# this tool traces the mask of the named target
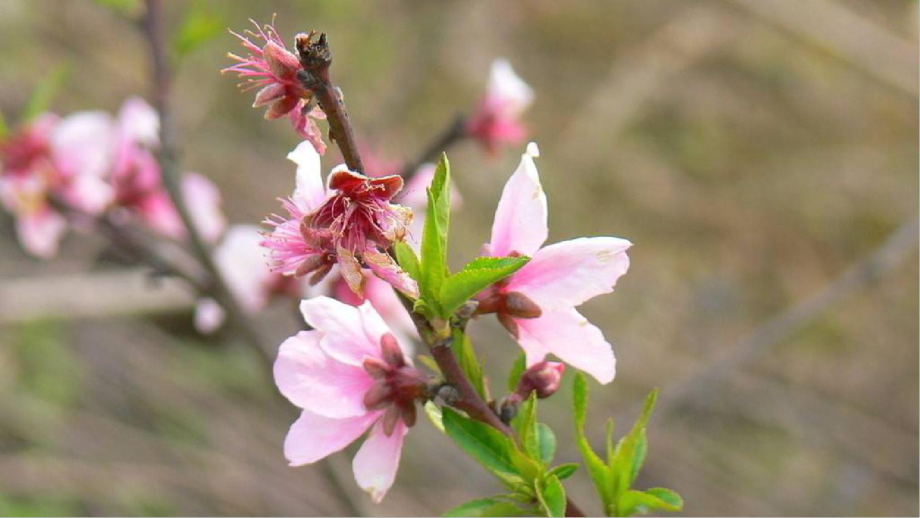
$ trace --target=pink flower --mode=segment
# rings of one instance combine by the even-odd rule
[[[589,323],[575,308],[584,302],[598,295],[611,292],[617,280],[629,269],[629,259],[625,251],[632,245],[628,240],[612,237],[579,238],[542,247],[548,235],[547,216],[547,203],[533,158],[539,154],[535,144],[531,142],[520,164],[505,186],[496,213],[487,254],[495,256],[526,255],[531,257],[530,262],[513,275],[478,295],[480,313],[496,313],[500,321],[517,340],[526,353],[528,367],[538,363],[551,353],[567,363],[592,375],[602,383],[610,382],[615,376],[615,358],[611,346],[604,338],[600,329]]]
[[[298,165],[296,188],[292,197],[282,202],[288,217],[275,215],[265,223],[274,228],[262,243],[269,251],[270,262],[274,271],[299,277],[312,273],[311,282],[315,284],[325,277],[334,264],[338,264],[349,287],[358,295],[363,295],[365,279],[361,272],[362,267],[370,268],[374,274],[412,297],[418,297],[418,286],[385,251],[395,242],[404,240],[412,217],[411,209],[389,203],[402,187],[402,179],[397,176],[371,178],[349,171],[343,166],[336,167],[330,174],[327,188],[322,185],[319,155],[309,142],[303,142],[287,157]]]
[[[52,256],[57,252],[59,242],[69,226],[65,217],[53,208],[49,198],[55,196],[72,207],[90,214],[96,214],[104,210],[112,198],[112,191],[105,178],[111,154],[111,122],[107,115],[99,112],[80,112],[63,119],[50,114],[43,114],[10,137],[0,141],[0,204],[16,218],[17,235],[24,248],[33,255],[44,258]]]
[[[244,35],[231,31],[240,41],[249,53],[245,58],[228,52],[228,57],[237,61],[235,65],[225,68],[221,72],[235,72],[243,81],[240,86],[245,91],[257,89],[253,107],[269,106],[264,117],[270,121],[287,115],[295,129],[302,137],[312,142],[320,154],[325,153],[325,145],[314,119],[325,119],[325,114],[317,107],[311,106],[312,92],[304,87],[296,76],[301,67],[298,57],[287,49],[274,27],[274,23],[262,26],[250,19],[257,32],[245,31]]]
[[[299,283],[293,279],[271,272],[265,262],[259,244],[262,239],[259,227],[245,225],[236,225],[229,228],[220,243],[213,252],[216,265],[227,283],[229,289],[244,312],[252,314],[264,310],[273,295],[282,294],[294,297],[300,295]],[[210,333],[218,329],[225,319],[224,311],[216,301],[210,298],[198,300],[194,318],[196,329],[202,333]]]
[[[472,116],[467,120],[467,132],[479,141],[490,153],[495,153],[501,144],[516,144],[522,142],[526,136],[526,129],[519,119],[535,98],[532,89],[516,75],[509,62],[503,59],[493,61],[486,92]]]
[[[162,172],[153,152],[159,145],[159,118],[155,110],[141,98],[131,98],[124,102],[120,110],[114,132],[115,152],[111,175],[117,205],[135,215],[146,225],[160,234],[179,240],[184,239],[187,233],[179,214],[162,183]],[[226,227],[226,221],[220,209],[220,194],[214,183],[198,173],[186,173],[181,180],[182,195],[198,230],[206,241],[216,242]]]
[[[375,502],[380,502],[395,480],[404,436],[416,420],[415,400],[424,397],[427,378],[411,366],[393,335],[369,303],[354,307],[326,297],[318,297],[301,302],[301,309],[305,319],[315,330],[301,332],[282,343],[274,369],[275,381],[282,394],[304,411],[288,432],[284,445],[284,455],[293,466],[313,463],[343,448],[371,430],[353,460],[353,472],[359,486],[370,493]]]

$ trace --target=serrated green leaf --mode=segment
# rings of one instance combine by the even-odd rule
[[[518,257],[480,257],[470,262],[460,271],[448,277],[444,282],[440,291],[440,302],[443,318],[448,318],[454,311],[471,298],[493,284],[509,276],[521,268],[529,261],[528,257],[520,256]]]
[[[513,503],[495,498],[485,498],[467,502],[448,511],[441,516],[447,517],[492,517],[515,516],[527,516],[526,512],[518,506]]]
[[[586,377],[580,372],[574,377],[573,386],[573,408],[575,427],[576,443],[584,460],[586,468],[605,509],[609,509],[611,504],[615,504],[611,470],[592,449],[584,433],[587,410],[588,392]]]
[[[443,422],[443,418],[441,409],[431,401],[427,401],[424,406],[425,413],[429,420],[437,429],[443,433],[446,433]]]
[[[537,484],[537,496],[540,503],[541,510],[549,517],[565,517],[566,497],[564,488],[559,479],[555,476],[548,476],[542,485]]]
[[[565,463],[554,467],[547,471],[546,476],[551,476],[549,475],[556,476],[560,480],[566,479],[576,472],[580,465],[576,463]]]
[[[538,439],[539,457],[544,466],[548,465],[551,463],[555,453],[557,443],[555,434],[549,427],[549,426],[543,423],[537,423],[536,431],[536,435]]]
[[[508,382],[508,392],[514,392],[521,377],[526,369],[526,356],[524,353],[520,353],[512,365],[509,375]]]
[[[173,48],[176,56],[180,58],[189,54],[211,39],[222,33],[225,23],[217,13],[207,7],[205,1],[195,1],[184,17],[173,41]]]
[[[462,370],[480,396],[487,400],[489,399],[481,364],[476,356],[475,351],[467,335],[461,329],[453,329],[453,336],[452,349]]]
[[[504,482],[510,485],[516,483],[515,478],[523,482],[513,460],[515,453],[519,454],[510,438],[507,437],[488,425],[466,418],[449,408],[442,408],[442,419],[446,432],[463,451]]]
[[[531,392],[528,398],[519,404],[517,413],[511,423],[519,438],[520,442],[524,447],[524,451],[533,459],[539,459],[540,454],[538,440],[536,433],[536,415],[537,409],[536,396],[536,392]]]
[[[402,269],[413,279],[418,281],[420,277],[420,270],[418,257],[413,249],[409,245],[404,242],[396,242],[394,245],[395,254],[397,262]]]
[[[673,491],[662,488],[656,488],[647,491],[629,490],[621,494],[618,504],[618,508],[619,516],[632,516],[638,514],[643,514],[653,511],[660,511],[676,512],[681,510],[683,506],[683,502],[679,495]]]
[[[645,434],[645,428],[653,410],[657,397],[658,392],[655,388],[647,398],[643,410],[636,422],[628,434],[622,438],[616,446],[612,460],[609,465],[613,475],[614,486],[618,492],[625,492],[634,481],[644,461],[647,446],[640,451],[642,438]]]
[[[47,75],[43,79],[35,88],[32,92],[23,111],[22,122],[29,122],[48,109],[57,93],[64,84],[69,68],[67,65],[60,65]]]
[[[440,293],[443,282],[448,273],[447,264],[447,251],[450,209],[450,168],[446,155],[443,155],[437,167],[431,185],[427,190],[427,197],[428,203],[422,236],[419,280],[421,294],[431,308],[443,316],[439,301]]]
[[[644,464],[647,453],[648,444],[646,431],[643,429],[640,434],[634,452],[630,478],[631,483],[635,481]]]

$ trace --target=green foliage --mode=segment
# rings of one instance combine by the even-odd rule
[[[486,386],[481,364],[476,356],[475,351],[467,335],[462,330],[454,328],[452,332],[453,333],[452,350],[462,370],[480,396],[487,400],[489,395]]]
[[[22,122],[29,122],[49,108],[54,98],[63,85],[67,76],[69,68],[67,65],[60,65],[51,71],[35,88],[29,98],[23,111]]]
[[[446,512],[442,516],[449,517],[494,517],[517,516],[528,516],[527,512],[517,505],[509,501],[503,500],[497,497],[469,501]]]
[[[538,498],[541,510],[544,512],[545,516],[554,517],[565,517],[566,499],[565,491],[563,486],[557,477],[553,475],[546,478],[545,482],[536,485]]]
[[[508,376],[508,391],[511,392],[515,391],[518,383],[526,368],[526,356],[522,351],[518,356],[513,364]]]
[[[443,433],[447,433],[446,432],[443,422],[443,417],[441,409],[432,401],[427,401],[424,405],[424,410],[426,415],[429,420],[437,429]]]
[[[418,279],[421,296],[426,308],[438,315],[443,314],[439,302],[440,292],[443,281],[448,274],[447,253],[450,207],[450,167],[446,155],[443,155],[436,169],[432,183],[427,192],[428,203],[421,244],[421,260]]]
[[[612,420],[607,423],[607,459],[606,463],[593,451],[584,433],[587,410],[587,382],[584,374],[578,373],[575,378],[573,389],[573,410],[577,445],[582,455],[593,483],[600,497],[607,516],[629,516],[655,511],[680,511],[684,503],[677,493],[667,489],[655,488],[644,491],[631,489],[644,463],[647,451],[646,427],[657,398],[657,389],[647,397],[642,413],[630,431],[614,446]]]
[[[462,416],[450,408],[444,408],[442,412],[443,424],[448,435],[467,454],[472,457],[507,486],[511,489],[515,489],[526,482],[518,468],[529,460],[519,451],[510,438],[488,425]]]
[[[460,271],[448,277],[443,283],[440,293],[440,303],[442,311],[442,317],[447,318],[458,308],[471,298],[494,283],[507,277],[521,268],[530,260],[526,257],[480,257],[470,262]]]
[[[419,260],[413,249],[409,245],[404,242],[397,242],[394,246],[395,255],[397,262],[404,271],[412,278],[416,280],[420,279],[420,269]]]
[[[221,33],[226,24],[218,14],[208,7],[205,1],[194,1],[186,13],[173,39],[173,50],[176,57],[181,58],[186,56]]]

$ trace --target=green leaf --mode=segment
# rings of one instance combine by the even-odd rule
[[[439,314],[444,314],[440,307],[439,299],[442,284],[448,273],[447,266],[447,251],[450,205],[450,168],[446,155],[443,155],[438,165],[431,185],[427,191],[428,203],[422,236],[420,274],[419,283],[422,296],[427,302],[429,307]]]
[[[453,329],[453,336],[452,349],[462,370],[480,396],[487,400],[489,399],[486,387],[481,365],[476,355],[468,336],[461,329]]]
[[[492,517],[515,516],[527,516],[526,512],[515,504],[495,498],[485,498],[467,502],[450,510],[442,515],[446,517]]]
[[[141,0],[92,0],[97,4],[103,7],[115,10],[124,15],[128,15],[132,16],[140,11]]]
[[[0,139],[5,138],[9,133],[9,127],[6,122],[5,118],[0,111]]]
[[[604,509],[609,509],[614,500],[614,489],[611,483],[612,471],[592,449],[584,433],[587,410],[587,382],[584,374],[578,372],[575,377],[573,384],[573,408],[575,427],[576,443],[584,460],[586,468],[594,486],[604,505]]]
[[[485,424],[462,416],[452,409],[444,407],[442,411],[442,420],[447,433],[465,453],[477,460],[480,464],[504,482],[514,485],[516,477],[520,481],[518,470],[512,458],[517,452],[512,440],[490,426]]]
[[[221,33],[225,24],[221,17],[207,7],[205,1],[195,1],[185,15],[173,40],[173,49],[177,57],[184,57]]]
[[[508,392],[514,392],[521,377],[526,369],[526,356],[524,353],[520,353],[513,364],[509,374],[508,385]]]
[[[443,433],[445,433],[445,427],[443,423],[443,418],[441,409],[431,401],[427,401],[424,406],[425,413],[429,420],[437,429]]]
[[[540,503],[541,510],[549,517],[565,517],[566,497],[564,488],[559,479],[555,476],[549,476],[545,481],[541,490],[539,483],[536,487],[538,488],[537,496]]]
[[[529,261],[528,257],[522,256],[518,257],[480,257],[470,262],[460,271],[448,277],[444,282],[440,291],[440,304],[443,312],[442,317],[447,318],[458,308],[474,296],[493,284],[507,277],[517,271]]]
[[[538,440],[536,433],[536,414],[537,410],[536,393],[532,392],[528,398],[520,403],[517,413],[511,423],[519,438],[521,443],[524,447],[525,452],[533,459],[540,459],[540,454]]]
[[[432,356],[425,354],[419,354],[415,357],[417,361],[429,369],[438,374],[441,374],[440,368]]]
[[[48,109],[57,93],[64,84],[69,68],[67,65],[60,65],[50,73],[36,86],[27,102],[22,115],[22,121],[26,122],[30,121]]]
[[[557,440],[554,432],[545,423],[537,423],[536,430],[540,461],[545,465],[549,465],[551,463],[555,453]]]
[[[395,254],[397,262],[402,269],[407,272],[410,277],[415,280],[418,281],[420,277],[420,271],[419,260],[413,249],[409,245],[404,242],[396,242],[394,246]]]
[[[632,516],[636,514],[643,514],[653,511],[661,510],[671,512],[676,512],[681,510],[683,506],[683,502],[680,496],[676,493],[670,490],[662,488],[655,488],[647,491],[629,490],[623,493],[620,498],[618,504],[619,516]]]
[[[635,480],[644,461],[647,448],[647,442],[643,440],[645,429],[654,407],[658,392],[655,388],[647,398],[643,410],[630,432],[620,440],[615,449],[609,466],[613,474],[614,484],[618,492],[625,492]]]
[[[551,476],[549,475],[556,476],[560,480],[566,479],[576,472],[580,465],[576,463],[565,463],[554,467],[547,471],[546,476]]]

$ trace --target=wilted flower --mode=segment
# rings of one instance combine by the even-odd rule
[[[355,294],[362,295],[365,282],[361,270],[363,266],[398,289],[414,297],[418,296],[418,286],[385,251],[395,242],[404,240],[412,217],[411,209],[389,203],[402,187],[402,179],[397,176],[371,178],[349,171],[343,166],[335,167],[328,178],[328,187],[324,187],[321,178],[319,156],[310,142],[303,142],[287,157],[298,165],[295,193],[283,203],[288,217],[276,215],[265,222],[274,228],[262,243],[268,249],[272,268],[280,273],[299,277],[311,274],[311,282],[315,284],[325,277],[334,264],[338,264],[344,279]]]
[[[302,137],[312,142],[320,154],[325,153],[325,144],[313,119],[325,119],[325,114],[317,107],[311,105],[312,91],[304,87],[296,76],[301,67],[298,57],[288,50],[272,24],[261,25],[250,19],[257,32],[247,30],[242,34],[231,31],[240,41],[249,53],[245,58],[232,53],[227,56],[237,61],[235,65],[225,68],[222,72],[235,72],[243,81],[240,86],[245,91],[257,89],[253,107],[268,106],[265,115],[265,119],[272,120],[285,116],[289,117],[293,126]]]
[[[241,309],[248,313],[255,313],[265,308],[274,294],[294,297],[300,296],[300,282],[290,277],[286,277],[270,271],[265,262],[259,244],[262,238],[258,227],[247,225],[236,225],[229,228],[220,243],[214,250],[214,261]],[[198,301],[195,311],[195,325],[199,332],[210,333],[217,329],[225,319],[224,311],[214,299],[206,298]]]
[[[588,322],[575,308],[584,302],[598,295],[611,292],[618,278],[628,271],[629,261],[626,251],[632,244],[627,240],[611,237],[579,238],[542,247],[548,235],[547,218],[547,203],[533,158],[539,155],[536,144],[530,143],[517,170],[505,185],[495,216],[490,242],[486,247],[489,256],[527,255],[532,259],[516,273],[478,295],[480,313],[496,313],[500,321],[517,340],[527,355],[527,365],[534,365],[551,353],[566,362],[592,375],[602,383],[610,382],[615,374],[615,358],[611,347],[599,329]]]
[[[523,113],[533,101],[534,95],[533,90],[516,74],[508,61],[503,59],[497,59],[492,64],[486,91],[477,108],[467,122],[467,133],[475,138],[491,153],[495,153],[501,144],[518,144],[526,138],[526,129],[520,119]]]
[[[369,434],[353,460],[353,472],[359,486],[370,493],[375,502],[381,501],[395,479],[404,437],[416,419],[415,400],[424,397],[427,381],[424,374],[412,367],[384,322],[369,303],[354,307],[326,297],[318,297],[301,302],[301,309],[305,319],[315,330],[301,332],[282,343],[274,370],[276,384],[281,392],[295,405],[303,409],[301,416],[292,426],[285,440],[284,452],[291,465],[310,464],[342,449],[370,430]]]

